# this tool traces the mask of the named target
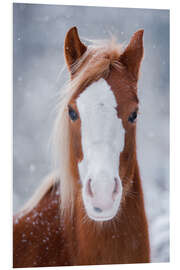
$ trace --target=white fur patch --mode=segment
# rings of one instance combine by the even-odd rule
[[[122,191],[122,187],[119,172],[120,153],[124,147],[124,130],[121,119],[118,118],[116,109],[117,103],[113,91],[103,78],[98,81],[93,83],[80,94],[76,101],[81,121],[81,134],[82,142],[81,140],[83,155],[83,159],[79,164],[79,172],[83,188],[83,198],[87,214],[97,221],[102,216],[106,221],[108,216],[112,218],[117,212],[119,207]],[[97,207],[104,209],[109,209],[109,210],[94,214],[94,209],[90,198],[87,198],[85,189],[88,179],[92,179],[91,184],[92,191],[96,200],[94,204],[97,204]],[[119,198],[116,198],[112,204],[111,210],[110,207],[112,200],[112,196],[115,180],[116,177],[119,182]]]

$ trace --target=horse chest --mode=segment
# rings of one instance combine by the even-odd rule
[[[78,244],[76,258],[74,265],[84,265],[117,264],[130,263],[141,262],[142,259],[143,249],[146,249],[146,247],[138,236],[129,237],[124,233],[117,233],[104,237],[97,236],[90,239],[87,236],[85,241],[77,243]],[[142,260],[146,261],[146,254],[144,259]]]
[[[122,234],[123,233],[113,232],[112,228],[107,228],[103,230],[103,228],[91,226],[86,226],[83,231],[82,226],[80,231],[76,234],[78,235],[75,241],[76,250],[76,254],[74,264],[77,265],[107,264],[122,263],[126,261],[127,253],[127,246],[125,242],[125,239]]]

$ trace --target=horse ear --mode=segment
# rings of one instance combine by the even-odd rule
[[[64,47],[64,51],[66,62],[68,67],[72,74],[72,66],[77,60],[79,58],[84,54],[87,49],[87,48],[80,40],[77,29],[76,27],[72,27],[67,33],[65,39]]]
[[[140,65],[143,55],[143,34],[144,30],[140,30],[135,33],[134,34],[131,39],[129,44],[126,48],[122,55],[120,57],[120,62],[124,64],[133,75],[137,81],[138,79]]]

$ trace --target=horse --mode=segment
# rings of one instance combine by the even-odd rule
[[[144,30],[140,29],[133,34],[128,45],[124,48],[114,40],[93,41],[88,47],[81,41],[76,27],[72,27],[66,34],[64,45],[64,54],[70,79],[61,91],[61,96],[53,133],[53,142],[56,164],[56,170],[46,178],[29,201],[13,218],[13,267],[35,267],[112,264],[150,263],[150,250],[148,226],[145,210],[143,193],[136,151],[136,123],[138,116],[138,101],[137,87],[141,62],[144,54],[143,39]]]

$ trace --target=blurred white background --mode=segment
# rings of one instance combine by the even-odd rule
[[[20,4],[13,4],[13,37],[14,41],[13,48],[13,63],[14,67],[13,76],[13,107],[14,143],[13,148],[14,160],[13,169],[14,179],[13,184],[14,188],[13,207],[15,213],[24,204],[51,169],[51,157],[48,145],[55,115],[53,111],[56,101],[57,94],[61,86],[67,78],[65,74],[58,76],[64,65],[63,45],[65,34],[71,26],[78,26],[80,37],[92,39],[102,39],[107,38],[114,34],[119,42],[128,43],[133,33],[139,29],[144,28],[144,44],[145,52],[140,74],[139,87],[140,111],[137,127],[137,143],[138,157],[144,191],[146,210],[149,222],[152,258],[152,262],[169,262],[169,10],[136,9],[68,6]]]

